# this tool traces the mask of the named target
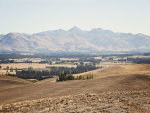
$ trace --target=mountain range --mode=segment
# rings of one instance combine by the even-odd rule
[[[150,36],[149,36],[142,34],[121,33],[115,33],[109,30],[104,30],[100,28],[95,28],[90,31],[84,31],[76,27],[74,27],[67,31],[61,29],[57,30],[50,31],[46,31],[30,35],[29,34],[21,33],[9,33],[5,35],[0,35],[0,52],[54,52],[52,51],[58,52],[62,51],[71,52],[77,51],[84,52],[89,52],[110,51],[149,51],[150,49]]]

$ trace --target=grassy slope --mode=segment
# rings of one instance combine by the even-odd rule
[[[0,80],[8,80],[20,82],[29,83],[31,83],[27,81],[16,77],[6,76],[8,75],[0,75]]]
[[[150,72],[150,65],[148,64],[141,64],[137,65],[133,65],[115,66],[107,68],[95,70],[90,72],[80,74],[82,75],[93,74],[96,79],[90,80],[78,80],[59,82],[51,82],[55,80],[55,78],[53,78],[47,79],[33,84],[17,83],[15,80],[15,83],[11,81],[8,80],[10,85],[8,85],[8,82],[4,84],[5,80],[3,80],[0,88],[1,96],[0,101],[0,105],[3,104],[28,100],[32,100],[46,98],[53,98],[70,95],[75,95],[89,93],[98,93],[112,91],[119,91],[138,90],[138,91],[143,90],[148,91],[149,89],[148,84],[149,86],[150,80],[150,76],[148,75]],[[8,75],[5,79],[16,80],[21,80],[19,79],[10,77],[9,79]],[[115,76],[109,76],[111,75],[117,75]],[[4,87],[7,85],[9,87]],[[16,85],[14,86],[11,85]]]
[[[86,76],[92,74],[94,75],[94,78],[96,78],[108,76],[118,75],[122,74],[120,75],[133,74],[150,74],[150,64],[134,64],[130,65],[126,65],[114,66],[106,68],[100,69],[95,70],[87,72],[76,74],[74,74],[74,76],[78,76],[81,75]]]

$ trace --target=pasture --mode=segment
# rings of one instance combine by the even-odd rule
[[[4,74],[2,75],[6,74],[6,70],[7,72],[6,67],[8,66],[9,67],[8,71],[9,74],[16,74],[15,70],[16,68],[19,69],[27,69],[28,67],[32,67],[34,69],[41,69],[45,70],[47,66],[48,67],[67,67],[71,68],[72,67],[76,68],[77,65],[65,64],[55,64],[51,65],[47,64],[31,63],[9,63],[5,64],[1,64],[2,69],[1,67],[0,72],[0,74]],[[10,69],[12,67],[14,69],[13,72],[10,72],[9,68]]]

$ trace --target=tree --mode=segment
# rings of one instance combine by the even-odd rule
[[[90,73],[90,79],[92,79],[92,75]]]
[[[71,74],[67,76],[67,80],[74,80],[75,79],[73,75],[71,75]]]
[[[94,78],[92,73],[92,80]]]
[[[15,67],[15,72],[17,72],[17,67]]]
[[[11,66],[10,71],[11,72],[13,72],[13,68]]]
[[[64,75],[67,75],[67,71],[64,71]]]
[[[33,67],[28,67],[28,71],[33,71]]]
[[[50,61],[50,65],[52,65],[52,61]]]
[[[6,69],[8,73],[8,71],[9,67],[7,65]]]
[[[68,76],[67,71],[65,71],[59,75],[59,79],[56,79],[56,81],[62,81],[71,80],[75,80],[75,79],[73,75],[69,75]]]
[[[67,77],[66,71],[65,73],[61,73],[59,76],[59,81],[66,81]]]
[[[87,78],[88,80],[88,76],[87,74]]]
[[[83,65],[84,63],[85,62],[80,62],[80,65]]]

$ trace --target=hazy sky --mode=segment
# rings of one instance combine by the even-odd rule
[[[111,30],[115,32],[120,32],[131,33],[135,34],[138,33],[142,33],[150,36],[150,0],[0,0],[0,34],[6,34],[10,32],[30,33],[28,34],[37,33],[43,31],[62,29],[64,30],[68,30],[73,27],[76,26],[83,30],[90,30],[94,28],[99,28]]]

